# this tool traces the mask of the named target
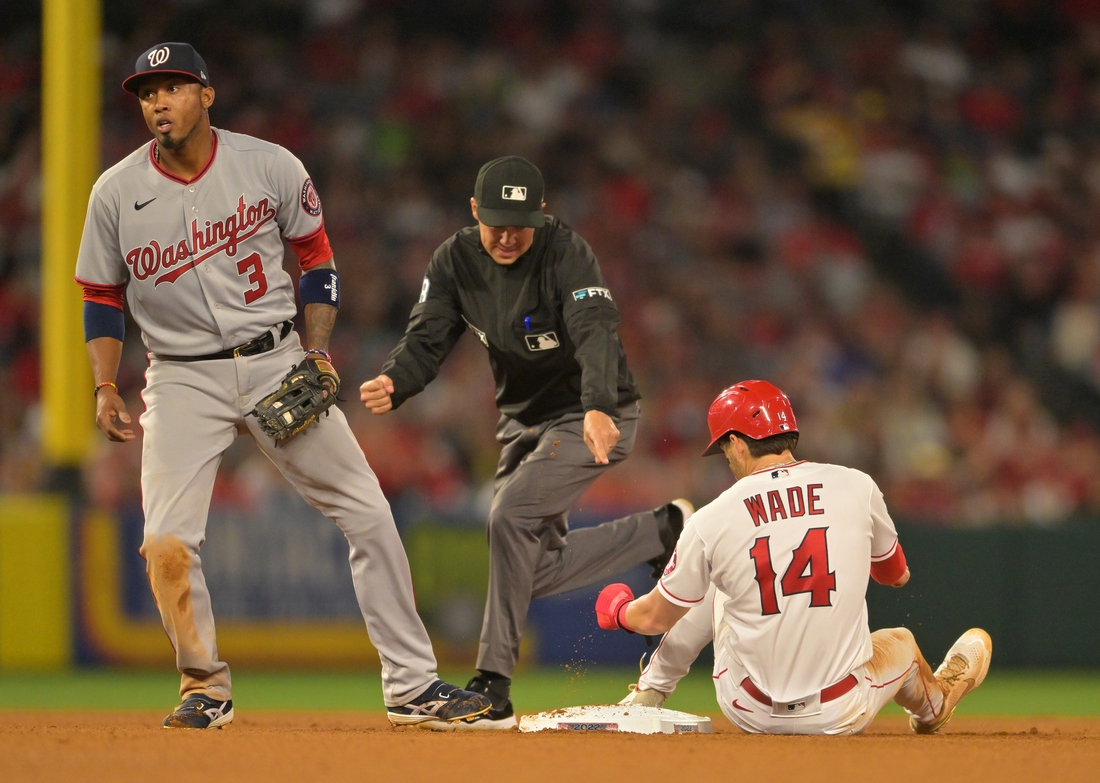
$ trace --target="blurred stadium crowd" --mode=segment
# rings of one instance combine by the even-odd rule
[[[155,5],[106,1],[102,165],[109,166],[149,138],[132,98],[118,87],[137,54],[159,40],[190,40],[206,58],[217,94],[212,123],[283,144],[303,160],[318,186],[345,290],[333,355],[345,383],[345,410],[398,515],[477,516],[498,454],[490,372],[477,340],[463,339],[436,382],[395,414],[375,419],[361,410],[356,387],[375,373],[403,330],[432,249],[470,221],[468,202],[480,163],[503,154],[523,154],[542,168],[547,181],[547,210],[575,227],[592,244],[623,316],[622,337],[643,392],[643,422],[633,457],[597,482],[581,513],[651,506],[681,495],[705,502],[730,484],[724,463],[701,459],[707,405],[722,388],[744,377],[768,377],[791,395],[803,434],[799,456],[857,466],[877,478],[896,516],[934,525],[1056,524],[1100,509],[1100,0],[819,0],[572,0],[387,0],[177,0]],[[39,22],[13,5],[0,38],[0,386],[0,492],[37,487],[44,472],[38,453]],[[87,465],[89,491],[107,507],[137,502],[139,448],[103,442]],[[286,489],[254,448],[234,448],[222,470],[214,502],[231,505]],[[132,322],[119,384],[132,411],[140,411],[145,355]]]

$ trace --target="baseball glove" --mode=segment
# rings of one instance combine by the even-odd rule
[[[336,402],[341,380],[330,362],[319,358],[307,357],[285,376],[276,390],[262,399],[249,414],[257,417],[261,429],[279,444],[303,431],[311,425]]]

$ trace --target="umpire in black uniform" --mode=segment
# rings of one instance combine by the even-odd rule
[[[490,553],[489,586],[475,676],[467,688],[489,695],[494,709],[463,729],[505,729],[517,725],[509,692],[530,600],[579,588],[646,561],[658,575],[670,556],[692,506],[683,500],[604,524],[567,533],[569,508],[603,471],[626,458],[634,447],[640,398],[617,333],[619,313],[588,242],[542,210],[545,185],[540,171],[525,159],[512,156],[490,161],[479,171],[470,208],[479,224],[459,231],[434,251],[406,332],[377,377],[361,385],[361,399],[376,416],[387,413],[430,383],[462,333],[469,328],[486,348],[496,383],[496,403],[501,413],[496,436],[502,447],[487,530]]]

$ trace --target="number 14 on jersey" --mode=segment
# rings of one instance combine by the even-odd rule
[[[827,527],[809,529],[800,545],[792,553],[792,558],[780,581],[780,587],[785,597],[810,592],[810,607],[822,607],[831,606],[831,594],[836,588],[835,572],[829,571],[827,532]],[[772,615],[780,613],[776,592],[776,572],[773,567],[770,546],[770,536],[756,538],[748,553],[757,568],[755,578],[759,586],[762,615]]]

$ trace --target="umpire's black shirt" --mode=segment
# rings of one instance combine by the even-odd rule
[[[462,230],[443,243],[431,258],[418,303],[413,307],[407,331],[381,370],[393,381],[392,403],[395,408],[425,387],[437,375],[441,363],[468,326],[487,349],[496,384],[496,402],[500,412],[529,426],[569,413],[598,410],[613,416],[617,407],[640,398],[616,330],[620,322],[619,312],[602,278],[595,256],[586,240],[549,215],[544,226],[535,230],[532,247],[511,265],[499,265],[483,250],[477,225]]]

